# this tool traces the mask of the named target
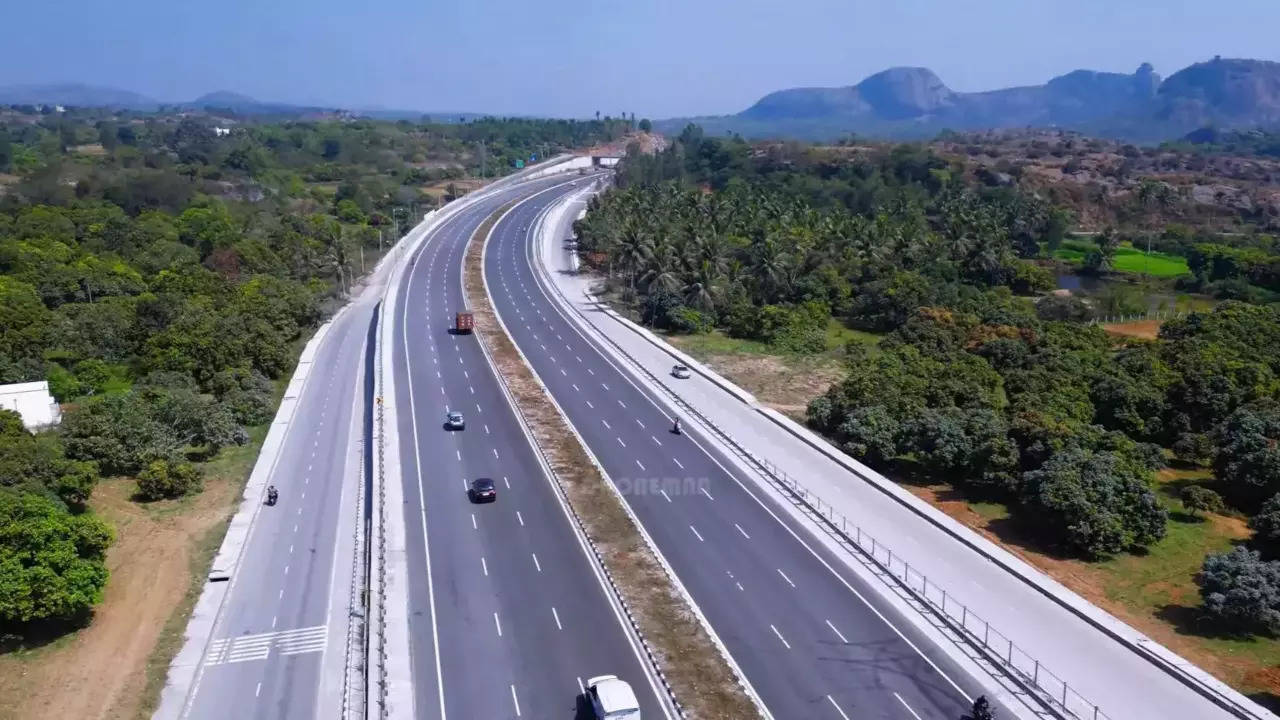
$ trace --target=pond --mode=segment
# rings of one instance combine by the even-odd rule
[[[1109,292],[1129,295],[1131,303],[1134,295],[1140,296],[1138,303],[1147,307],[1148,312],[1167,312],[1177,310],[1200,309],[1211,308],[1215,303],[1210,299],[1200,296],[1193,296],[1177,293],[1167,284],[1137,284],[1113,277],[1086,275],[1063,271],[1057,271],[1055,275],[1057,289],[1070,290],[1074,295],[1091,298],[1096,302],[1102,302]]]
[[[1070,290],[1075,293],[1095,294],[1107,286],[1107,281],[1096,276],[1065,272],[1057,272],[1056,277],[1057,288]]]

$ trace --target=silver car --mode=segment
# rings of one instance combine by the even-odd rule
[[[462,413],[457,411],[449,411],[446,416],[445,427],[449,430],[465,430],[465,421]]]
[[[672,376],[679,379],[687,379],[691,377],[691,370],[685,365],[678,364],[673,366],[671,373]]]

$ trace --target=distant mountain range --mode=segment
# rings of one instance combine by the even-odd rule
[[[477,113],[435,111],[431,112],[381,108],[365,108],[347,109],[334,106],[324,107],[260,101],[245,95],[228,91],[219,91],[206,94],[190,101],[164,102],[131,91],[81,84],[57,84],[0,86],[0,105],[56,105],[86,107],[104,107],[147,112],[156,111],[162,107],[175,108],[228,110],[239,115],[282,115],[291,116],[330,113],[341,110],[357,115],[386,119],[418,119],[426,115],[439,122],[458,122],[484,117]]]
[[[945,129],[962,130],[1033,127],[1062,127],[1096,135],[1142,141],[1156,141],[1178,137],[1204,126],[1234,129],[1280,126],[1280,62],[1217,58],[1184,68],[1163,81],[1150,64],[1142,64],[1133,75],[1079,70],[1052,79],[1045,84],[969,93],[953,91],[930,69],[905,67],[884,70],[853,86],[834,88],[792,88],[771,93],[737,115],[671,119],[655,122],[657,130],[672,133],[695,121],[711,134],[734,132],[750,137],[788,137],[827,141],[850,133],[874,137],[907,138],[930,137]]]

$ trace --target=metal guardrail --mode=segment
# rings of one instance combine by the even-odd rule
[[[347,720],[365,717],[367,685],[366,679],[367,665],[367,612],[360,612],[366,607],[365,546],[367,540],[364,518],[365,489],[364,466],[366,447],[361,442],[358,457],[358,477],[356,510],[357,516],[352,558],[352,574],[349,593],[348,631],[346,641],[346,665],[342,701],[342,719]]]
[[[949,626],[959,631],[964,641],[981,648],[988,659],[995,662],[1036,693],[1039,699],[1058,711],[1080,720],[1112,720],[1101,708],[1070,687],[1068,683],[1018,646],[981,617],[899,557],[894,556],[889,546],[879,541],[772,463],[748,450],[728,433],[673,391],[667,384],[604,332],[585,314],[574,309],[575,313],[639,371],[646,376],[676,404],[710,430],[738,455],[747,460],[797,504],[822,523],[841,545],[867,558],[917,601],[917,610],[929,609]],[[545,269],[535,262],[548,285],[573,309],[573,304],[545,274]],[[598,306],[600,301],[591,299]]]
[[[378,708],[377,716],[387,718],[386,645],[385,613],[386,609],[386,563],[385,456],[385,423],[383,361],[382,320],[380,316],[375,352],[374,443],[375,475],[373,485],[375,495],[372,514],[371,531],[372,552],[370,563],[374,579],[370,584],[368,636],[369,659],[368,680],[368,716],[373,717],[373,708]]]

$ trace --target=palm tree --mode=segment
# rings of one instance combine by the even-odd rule
[[[644,274],[644,279],[647,289],[651,292],[656,289],[674,292],[682,285],[678,272],[679,268],[679,257],[673,244],[669,241],[659,242],[649,257],[647,268]]]
[[[704,259],[700,263],[696,272],[690,282],[683,287],[683,297],[686,304],[699,310],[709,313],[713,311],[721,293],[719,283],[720,276],[716,269],[710,261]]]
[[[757,289],[757,298],[761,304],[768,304],[774,301],[784,285],[788,258],[772,235],[768,235],[762,241],[754,243],[750,249],[751,273],[755,280]]]
[[[653,252],[653,245],[647,234],[633,221],[627,220],[623,225],[616,250],[611,256],[616,254],[618,267],[628,278],[628,285],[632,291],[636,290],[636,282],[638,275],[646,265]]]

